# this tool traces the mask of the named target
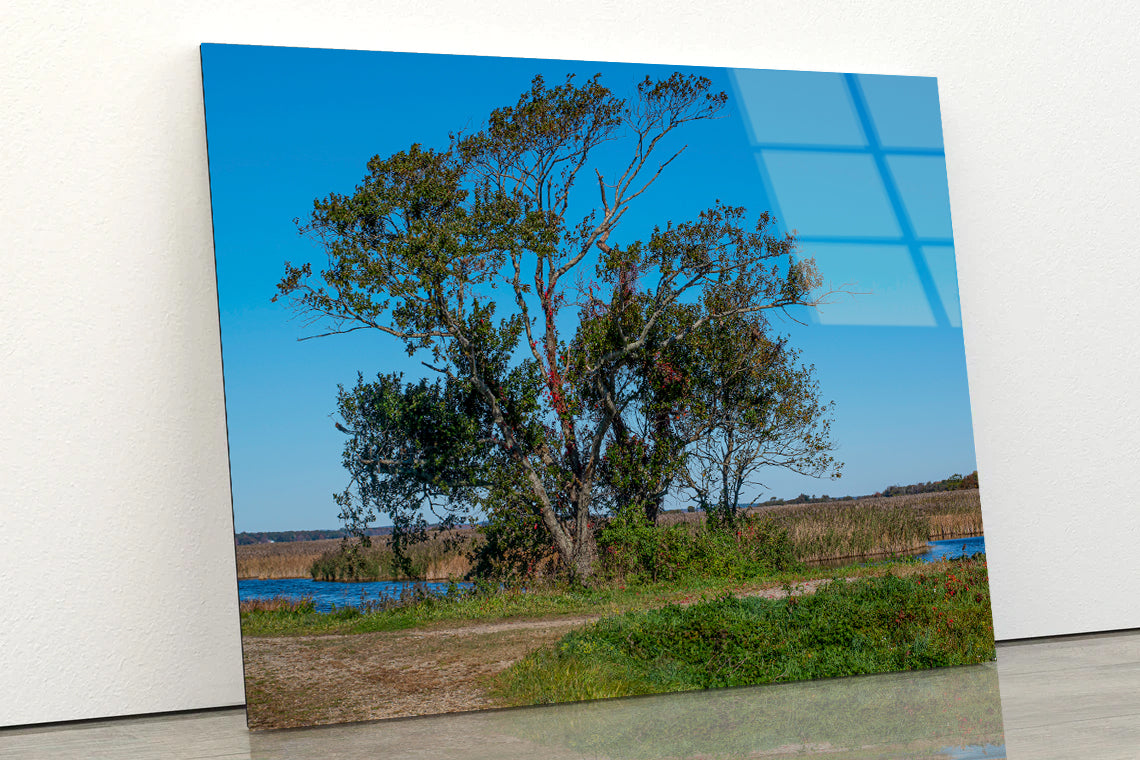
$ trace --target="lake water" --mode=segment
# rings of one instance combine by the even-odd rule
[[[365,602],[397,597],[415,584],[389,581],[349,583],[322,582],[300,579],[239,580],[239,599],[243,601],[281,596],[293,598],[312,597],[317,611],[328,612],[334,607],[360,606]],[[931,542],[929,550],[915,557],[922,561],[930,562],[972,555],[978,552],[985,552],[984,536]],[[433,592],[444,593],[448,584],[429,582],[423,585]],[[460,582],[460,587],[469,588],[473,584]]]
[[[978,552],[985,553],[984,535],[970,538],[930,542],[930,547],[926,552],[916,555],[917,559],[928,562],[933,562],[945,559],[952,559],[964,556],[968,557]]]
[[[366,602],[398,597],[407,589],[412,588],[415,584],[404,582],[385,581],[348,583],[334,582],[317,582],[307,578],[294,579],[238,580],[240,601],[270,598],[281,596],[293,598],[311,597],[318,612],[329,612],[333,606],[340,608],[351,606],[358,607]],[[435,593],[445,593],[448,583],[427,582],[422,584]],[[459,583],[460,587],[471,587],[470,583]]]

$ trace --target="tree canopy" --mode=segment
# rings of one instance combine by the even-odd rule
[[[676,73],[664,79],[639,81],[629,97],[618,97],[596,77],[549,86],[537,76],[515,105],[493,110],[479,131],[453,134],[443,150],[415,146],[368,162],[366,176],[352,192],[319,198],[301,227],[326,253],[328,266],[315,275],[311,264],[287,265],[277,293],[322,326],[315,338],[365,329],[386,333],[438,377],[409,383],[396,374],[340,390],[339,407],[349,439],[344,458],[354,484],[337,498],[348,519],[361,519],[380,508],[402,529],[415,530],[417,511],[425,504],[450,516],[476,509],[506,509],[534,520],[534,530],[554,547],[571,578],[586,581],[595,573],[597,550],[590,520],[602,506],[634,502],[651,518],[675,483],[708,491],[708,467],[725,461],[730,483],[718,498],[736,498],[756,466],[772,464],[819,474],[832,468],[826,420],[809,370],[794,367],[796,355],[771,336],[768,313],[819,302],[822,280],[812,260],[798,257],[795,237],[780,233],[767,211],[754,215],[715,199],[690,221],[661,220],[652,230],[626,230],[622,223],[631,204],[645,203],[655,182],[682,153],[672,134],[690,123],[718,117],[727,100],[704,78]],[[733,440],[721,461],[694,444]],[[602,166],[600,146],[607,157],[626,151],[617,166]],[[739,465],[741,445],[753,446],[748,467]]]

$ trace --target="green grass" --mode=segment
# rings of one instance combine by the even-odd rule
[[[879,574],[892,567],[916,569],[914,562],[881,562],[867,565],[851,565],[838,568],[809,568],[780,572],[751,580],[688,577],[677,581],[636,584],[615,583],[594,588],[541,587],[525,591],[511,590],[471,592],[456,591],[446,596],[408,594],[386,605],[367,605],[362,609],[347,607],[328,613],[320,613],[307,608],[260,609],[241,612],[242,634],[246,636],[276,636],[367,633],[472,621],[536,618],[565,615],[609,615],[658,607],[672,603],[689,603],[729,593],[739,593],[788,582],[840,576],[854,577]]]
[[[778,527],[770,520],[753,515],[742,516],[732,528],[716,529],[707,524],[681,523],[670,525],[647,524],[640,513],[626,513],[611,521],[598,532],[601,571],[608,577],[640,582],[676,582],[688,578],[719,578],[743,580],[794,570],[799,566],[786,530]]]
[[[986,662],[995,656],[985,561],[956,562],[942,572],[904,577],[889,575],[846,581],[838,579],[810,595],[778,600],[724,596],[683,607],[676,605],[619,614],[567,635],[554,647],[538,651],[505,670],[498,681],[498,695],[509,704],[525,705],[853,675]]]

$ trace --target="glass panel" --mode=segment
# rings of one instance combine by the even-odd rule
[[[777,150],[761,151],[760,157],[769,174],[774,198],[779,205],[784,225],[802,235],[826,235],[898,237],[901,233],[873,159],[867,155],[839,153],[808,153]]]
[[[888,148],[897,147],[942,149],[943,145],[936,78],[874,75],[858,75],[858,80],[867,103],[881,145]]]
[[[922,252],[932,276],[951,326],[957,328],[961,328],[961,316],[959,294],[956,272],[956,260],[953,246],[925,246]]]
[[[741,109],[754,141],[760,143],[787,143],[821,145],[866,146],[866,140],[852,104],[843,75],[834,73],[757,70],[734,70],[733,77],[740,96]]]
[[[905,245],[828,244],[803,246],[804,255],[814,257],[821,272],[826,276],[826,288],[848,290],[854,294],[838,294],[829,298],[831,302],[819,308],[818,315],[821,325],[846,325],[935,326],[935,320],[910,253]]]
[[[952,232],[945,162],[943,158],[931,156],[887,156],[887,164],[897,186],[915,233],[920,238],[952,238]]]

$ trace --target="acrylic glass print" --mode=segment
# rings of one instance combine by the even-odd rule
[[[202,56],[249,724],[254,728],[286,727],[985,663],[995,654],[936,81],[929,78],[218,45],[203,45]]]

